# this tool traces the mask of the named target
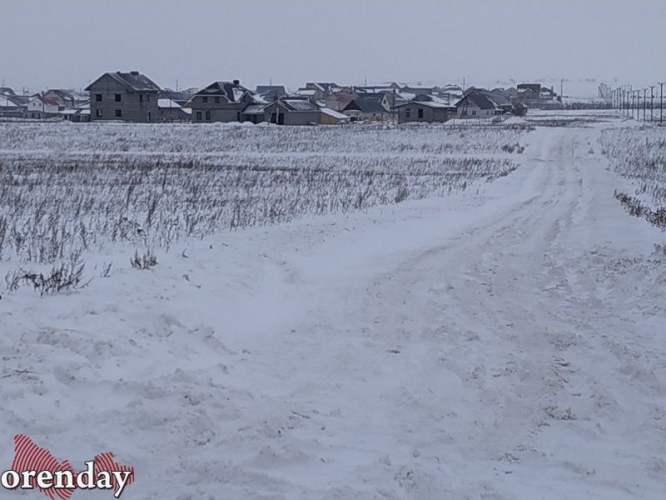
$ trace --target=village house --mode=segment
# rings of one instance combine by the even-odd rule
[[[90,122],[90,107],[89,103],[81,105],[74,108],[67,108],[60,111],[60,114],[64,120],[74,122]]]
[[[438,97],[426,94],[417,95],[413,100],[396,106],[398,113],[398,121],[400,124],[413,122],[432,123],[443,123],[454,117],[456,113],[456,109],[454,105],[449,103]]]
[[[357,96],[356,92],[350,87],[346,87],[342,88],[335,88],[332,92],[328,94],[324,100],[326,107],[340,112]]]
[[[458,118],[474,118],[478,119],[487,118],[491,118],[504,112],[496,103],[500,97],[494,99],[485,92],[475,89],[467,91],[465,94],[456,104]]]
[[[191,120],[192,113],[192,109],[183,107],[180,103],[172,99],[160,97],[158,100],[158,116],[160,122],[185,122]]]
[[[158,95],[161,88],[146,76],[135,70],[127,73],[121,72],[106,73],[96,80],[85,89],[90,95],[91,119],[95,121],[102,120],[119,120],[131,122],[152,122],[158,120]]]
[[[416,96],[423,95],[436,95],[440,91],[439,87],[416,87],[404,86],[400,91],[405,93],[412,94]]]
[[[384,121],[391,120],[393,117],[388,97],[385,93],[361,93],[344,108],[343,113],[350,117],[351,121]]]
[[[249,105],[267,104],[267,102],[240,84],[239,79],[232,82],[226,81],[215,82],[196,93],[186,105],[192,109],[193,122],[243,122],[243,112]]]
[[[25,116],[31,119],[42,119],[58,117],[60,116],[60,108],[57,102],[51,99],[44,97],[41,95],[35,95],[28,101]]]
[[[318,106],[306,97],[287,97],[270,103],[264,107],[264,112],[265,120],[272,124],[297,126],[308,125],[331,125],[343,123],[349,120],[347,116],[334,110],[327,108]]]
[[[158,99],[167,99],[172,101],[182,106],[189,102],[193,94],[183,91],[178,91],[166,88],[159,91]]]
[[[23,108],[17,104],[7,96],[3,95],[0,95],[0,117],[9,117],[18,118],[23,116],[24,112]]]
[[[57,102],[61,109],[74,108],[89,101],[89,95],[81,95],[77,92],[73,90],[61,89],[50,89],[42,95],[47,98]]]
[[[268,102],[270,102],[283,97],[287,95],[287,92],[284,86],[280,85],[258,85],[256,88],[256,94],[262,97]]]

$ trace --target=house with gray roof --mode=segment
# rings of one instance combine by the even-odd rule
[[[387,94],[381,93],[361,93],[354,99],[343,109],[343,113],[350,117],[351,121],[384,121],[392,119],[391,106]]]
[[[258,85],[255,92],[269,102],[283,97],[287,95],[287,92],[285,87],[281,85]]]
[[[129,72],[112,72],[104,74],[88,86],[85,90],[90,93],[91,120],[95,121],[104,120],[117,120],[133,122],[152,122],[157,121],[159,116],[158,99],[160,87],[148,77],[136,71]]]
[[[499,96],[492,96],[482,90],[472,89],[467,92],[456,104],[457,114],[459,118],[489,118],[503,113],[502,107],[498,105],[499,100]]]
[[[251,105],[268,104],[265,100],[240,84],[239,80],[230,81],[217,81],[202,89],[192,96],[186,107],[192,108],[192,118],[194,122],[239,122],[244,121],[243,114],[244,109]]]
[[[43,96],[56,102],[63,108],[74,108],[85,103],[89,100],[89,96],[80,94],[74,90],[68,89],[49,89]]]
[[[456,109],[455,105],[433,95],[422,94],[409,101],[398,105],[394,108],[398,111],[398,121],[400,124],[413,122],[430,123],[443,123],[456,116]]]
[[[348,122],[348,117],[343,114],[325,107],[319,106],[307,97],[295,97],[289,96],[268,104],[264,107],[265,121],[273,124],[298,126],[307,125],[332,125]]]
[[[0,117],[12,117],[16,118],[24,116],[24,108],[20,106],[13,100],[6,96],[0,94]]]

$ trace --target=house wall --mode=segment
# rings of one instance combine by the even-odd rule
[[[74,100],[70,99],[64,99],[61,95],[57,93],[52,91],[48,91],[43,96],[47,98],[55,101],[61,106],[71,108],[76,104]]]
[[[398,119],[399,123],[419,122],[428,123],[441,123],[446,122],[449,118],[449,113],[447,109],[443,108],[434,108],[413,103],[398,108]],[[419,118],[419,110],[423,110],[423,118]]]
[[[277,113],[284,113],[284,125],[299,126],[308,125],[313,122],[319,124],[323,122],[323,117],[325,114],[318,110],[312,111],[290,111],[279,105],[275,104],[268,105],[265,110],[264,117],[265,121],[270,123],[272,114],[277,108]]]
[[[40,101],[38,99],[34,99],[29,102],[26,109],[26,118],[35,119],[41,119],[55,117],[60,115],[59,111],[59,107],[55,105],[44,104]]]
[[[181,108],[159,108],[159,121],[165,122],[180,121],[191,121],[191,115],[187,113]]]
[[[232,122],[243,121],[243,116],[238,114],[246,107],[246,103],[230,103],[224,96],[218,96],[210,95],[208,96],[194,96],[191,101],[192,115],[192,121],[197,122]],[[208,102],[204,102],[204,97],[207,97]],[[219,102],[216,102],[216,97],[219,97]]]
[[[90,87],[90,94],[91,120],[95,121],[106,120],[119,120],[131,122],[155,122],[159,120],[158,99],[158,92],[129,92],[126,87],[109,76],[105,76],[94,85]],[[122,97],[119,103],[115,99],[116,93]],[[97,101],[97,95],[101,95],[103,100]],[[120,110],[121,116],[117,116],[116,110]]]
[[[321,115],[321,119],[320,124],[325,125],[337,125],[341,123],[343,121],[340,119],[322,112]]]
[[[261,123],[265,121],[265,115],[263,114],[242,114],[242,121],[245,122],[257,123]]]
[[[487,118],[492,117],[496,115],[495,109],[482,109],[475,105],[468,102],[466,108],[459,106],[457,115],[461,118]],[[466,115],[463,115],[463,112],[466,112]]]

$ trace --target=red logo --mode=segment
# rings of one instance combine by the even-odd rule
[[[86,470],[76,473],[68,460],[58,461],[47,449],[39,447],[28,437],[24,435],[18,435],[14,437],[15,445],[15,456],[10,470],[4,472],[0,478],[3,487],[7,489],[38,489],[51,500],[59,499],[64,500],[69,500],[76,489],[104,489],[113,490],[116,498],[120,497],[125,487],[133,483],[135,478],[134,468],[114,462],[113,453],[108,452],[97,455],[93,461],[85,462]]]

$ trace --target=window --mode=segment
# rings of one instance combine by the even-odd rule
[[[202,119],[202,113],[201,111],[197,111],[196,113],[196,117],[197,121],[201,121]]]
[[[218,104],[220,103],[220,97],[218,96],[216,97],[215,98],[215,103]]]
[[[116,109],[115,112],[115,117],[119,117],[118,118],[122,117],[122,110],[118,109]]]
[[[424,110],[421,108],[419,108],[418,111],[418,119],[423,119],[424,117]]]
[[[241,113],[239,112],[237,112],[237,121],[240,122],[241,122]]]
[[[206,111],[205,115],[206,121],[210,121],[211,119],[211,113],[210,111]]]
[[[143,96],[144,98],[143,94],[139,94],[139,99],[140,103],[143,103]]]
[[[115,102],[121,102],[122,98],[121,94],[115,94]]]
[[[96,117],[101,118],[102,116],[102,111],[101,109],[97,109],[96,112]]]
[[[472,110],[471,113],[472,116],[476,116],[477,113],[476,110]]]
[[[102,94],[96,94],[95,97],[96,102],[101,102],[103,98]]]
[[[405,110],[405,118],[410,119],[411,117],[411,109],[407,108]]]
[[[203,103],[206,104],[208,103],[208,97],[203,97],[202,100]]]
[[[150,102],[150,94],[147,94],[146,98],[147,102]]]

